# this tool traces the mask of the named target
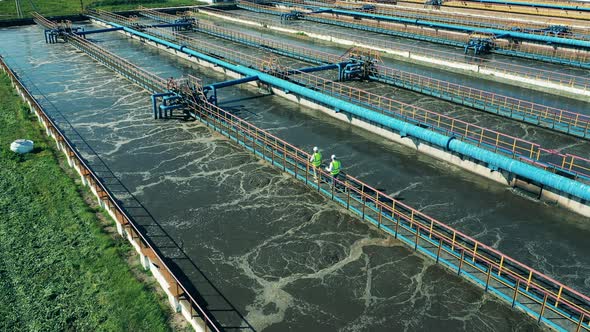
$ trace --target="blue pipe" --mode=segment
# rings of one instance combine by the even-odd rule
[[[109,32],[114,31],[123,30],[122,28],[118,27],[114,28],[109,28],[93,30],[85,31],[79,31],[75,32],[75,34],[80,35],[85,35],[99,33]]]
[[[185,106],[179,104],[171,105],[162,105],[162,104],[158,107],[162,110],[170,110],[182,108]]]
[[[181,97],[175,94],[169,94],[171,95],[167,95],[163,97],[164,102],[165,101],[176,100],[181,99]]]
[[[189,26],[193,24],[191,23],[162,23],[164,24],[160,24],[150,25],[146,27],[152,27],[156,28],[161,27],[159,28],[168,27],[174,27],[185,26]]]
[[[169,92],[165,92],[167,93],[160,93],[152,94],[151,97],[152,102],[154,119],[158,119],[159,115],[161,115],[161,112],[158,111],[157,98],[162,97],[169,96],[173,94]]]
[[[376,112],[365,108],[284,80],[248,67],[232,64],[208,55],[200,53],[183,46],[125,27],[125,31],[185,53],[245,76],[258,76],[261,81],[318,102],[332,107],[337,110],[346,112],[368,121],[410,136],[443,148],[487,163],[491,166],[496,167],[572,195],[584,200],[590,201],[590,186],[564,177],[514,159],[503,156],[458,140],[453,137],[446,136]],[[108,22],[113,26],[121,26],[114,23]]]
[[[555,4],[536,3],[532,2],[518,2],[498,0],[472,0],[470,1],[485,3],[492,3],[508,5],[526,6],[531,7],[547,8],[554,9],[572,10],[577,11],[586,11],[590,12],[590,7],[574,6],[567,6]]]
[[[374,14],[368,13],[334,9],[331,11],[336,14],[361,17],[378,20],[387,21],[416,25],[420,25],[437,28],[467,32],[490,33],[496,35],[505,35],[513,38],[556,44],[585,48],[590,48],[590,41],[579,40],[541,35],[537,35],[489,28],[479,28],[467,26],[450,24],[423,20],[402,18]]]
[[[203,87],[203,91],[206,97],[209,90],[213,93],[208,97],[208,101],[217,106],[217,89],[231,86],[258,80],[258,76],[249,76],[238,79],[230,80],[222,82],[216,83]]]
[[[231,86],[250,82],[258,80],[258,75],[253,75],[255,76],[249,76],[238,79],[225,81],[208,85],[203,88],[204,90],[208,90],[213,88],[217,89]]]
[[[590,48],[590,41],[579,40],[573,39],[531,34],[519,32],[487,28],[480,28],[461,25],[449,24],[438,22],[416,19],[403,18],[369,13],[337,9],[309,6],[316,9],[314,11],[330,12],[337,14],[350,16],[363,17],[376,20],[396,22],[399,23],[426,26],[436,28],[466,32],[490,33],[496,35],[503,35],[523,40],[529,40],[551,44],[557,44],[585,48]],[[281,4],[279,1],[275,3]]]
[[[325,8],[327,9],[322,9],[316,10],[311,12],[311,14],[328,13],[332,11],[332,9],[329,9]],[[312,9],[311,9],[309,10],[314,10]]]
[[[284,74],[289,75],[295,74],[299,72],[309,73],[327,70],[335,69],[339,69],[339,75],[341,66],[343,66],[349,63],[350,62],[342,62],[344,63],[333,64],[329,64],[320,66],[312,67],[306,67],[298,69],[290,70],[289,70]]]
[[[340,65],[336,64],[328,64],[326,65],[319,66],[313,67],[307,67],[299,69],[298,69],[295,71],[309,73],[321,71],[334,69],[338,69]],[[343,62],[344,65],[348,63],[349,62]]]
[[[163,111],[164,113],[164,117],[172,116],[172,110],[177,109],[183,108],[183,105],[166,105],[160,104],[159,107],[160,112]]]
[[[457,152],[461,154],[469,156],[477,160],[485,162],[512,173],[517,174],[549,187],[554,188],[586,200],[590,197],[590,186],[580,182],[546,171],[542,169],[520,161],[516,159],[509,158],[464,142],[456,139],[449,142],[449,150]]]

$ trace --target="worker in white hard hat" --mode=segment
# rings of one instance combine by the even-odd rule
[[[325,170],[331,174],[332,178],[332,183],[335,184],[335,180],[339,177],[341,169],[341,162],[337,159],[335,155],[331,155],[331,161],[329,165]]]
[[[313,152],[310,157],[310,162],[312,166],[314,178],[317,183],[318,180],[317,173],[317,169],[321,166],[322,160],[322,155],[318,148],[319,147],[313,147]]]

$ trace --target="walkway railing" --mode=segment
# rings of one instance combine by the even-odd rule
[[[39,24],[43,26],[48,29],[58,28],[56,27],[59,25],[54,22],[47,19],[39,14],[35,12],[36,13],[32,13],[33,20],[38,24]]]
[[[431,78],[393,68],[377,65],[376,79],[400,86],[419,92],[429,94],[447,100],[507,117],[583,138],[590,138],[590,116],[551,107],[474,88]]]
[[[542,81],[583,91],[590,91],[590,78],[562,73],[555,71],[544,70],[540,68],[534,68],[493,60],[489,60],[472,56],[468,57],[454,53],[426,48],[383,39],[379,39],[366,36],[360,36],[344,33],[330,29],[318,27],[308,28],[304,26],[296,26],[297,31],[313,35],[329,36],[331,41],[348,41],[364,47],[372,47],[378,50],[390,50],[396,53],[402,54],[406,57],[422,61],[429,59],[441,62],[462,64],[473,67],[473,71],[484,73],[492,73],[499,77],[514,76],[520,79]],[[258,18],[224,10],[220,10],[212,8],[199,8],[194,11],[215,15],[222,18],[229,18],[254,23],[262,27],[282,26],[279,20]]]
[[[83,38],[71,34],[68,38],[68,40],[72,45],[106,66],[116,71],[152,93],[156,93],[166,91],[167,81],[157,76],[138,67],[132,65],[126,60],[114,54],[107,51],[93,43]]]
[[[420,75],[389,67],[376,65],[377,73],[371,75],[373,79],[443,99],[503,116],[543,127],[560,132],[583,138],[590,138],[590,116],[551,107],[457,84]],[[235,30],[214,25],[200,20],[195,28],[198,31],[229,40],[256,47],[262,46],[265,50],[305,61],[309,61],[320,64],[325,63],[337,63],[341,61],[341,56],[247,34]],[[151,11],[141,11],[145,16],[167,22],[174,21],[180,17],[149,10]],[[162,13],[167,17],[157,16]]]
[[[422,126],[426,125],[433,130],[467,141],[485,149],[527,162],[531,164],[549,171],[566,173],[575,179],[590,180],[590,159],[585,158],[570,154],[562,154],[553,150],[543,148],[537,144],[438,113],[349,86],[311,74],[299,72],[293,68],[269,68],[266,60],[227,48],[183,35],[179,33],[159,28],[150,28],[146,30],[153,35],[187,46],[197,51],[222,57],[228,61],[258,69],[262,71],[273,71],[280,73],[294,70],[298,74],[285,77],[300,84],[313,87],[333,96],[351,101],[393,117]]]
[[[181,17],[174,15],[155,10],[148,8],[146,8],[140,5],[138,8],[140,14],[146,17],[168,23],[174,23],[178,21],[175,21]],[[95,13],[98,14],[102,14],[100,13]]]
[[[130,27],[138,24],[138,20],[135,18],[131,18],[107,11],[99,9],[87,9],[86,12],[91,15],[100,15],[107,18],[112,22],[113,22]]]
[[[333,181],[328,173],[318,168],[320,181],[316,183],[311,179],[312,171],[307,153],[279,138],[203,100],[196,102],[186,100],[196,118],[254,153],[315,190],[338,203],[367,221],[441,264],[457,272],[458,274],[524,311],[539,321],[557,329],[571,331],[590,331],[590,298],[472,238],[410,207],[350,176]],[[130,74],[137,72],[133,69]]]

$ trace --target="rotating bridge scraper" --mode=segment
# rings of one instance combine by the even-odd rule
[[[465,54],[468,54],[471,49],[473,55],[487,54],[491,52],[496,46],[495,41],[496,38],[494,34],[473,33],[470,36],[469,40],[465,46]]]
[[[383,63],[380,57],[379,51],[371,49],[367,49],[355,46],[347,50],[341,57],[341,59],[346,59],[351,62],[345,66],[344,71],[340,76],[342,81],[358,79],[363,80],[369,80],[370,77],[378,74],[377,64]]]

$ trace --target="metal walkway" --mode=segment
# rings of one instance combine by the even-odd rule
[[[582,138],[590,138],[590,116],[554,108],[465,86],[431,78],[401,70],[376,64],[375,66],[376,72],[370,75],[370,79],[410,90],[484,111]],[[246,45],[260,48],[273,53],[317,64],[336,63],[342,61],[341,57],[336,55],[247,34],[231,29],[201,21],[193,26],[192,30]],[[139,14],[152,19],[165,22],[176,22],[181,17],[151,10],[143,10]]]
[[[469,34],[459,34],[451,32],[446,32],[441,29],[433,29],[430,23],[422,27],[404,23],[399,25],[369,20],[360,20],[352,13],[349,17],[336,14],[329,16],[322,14],[315,14],[311,13],[302,13],[298,17],[303,20],[355,29],[406,38],[419,40],[457,47],[465,48],[471,38]],[[590,68],[590,52],[566,49],[557,49],[534,46],[530,44],[526,44],[509,42],[503,38],[509,32],[504,32],[497,38],[492,34],[484,34],[491,37],[493,46],[490,51],[500,54],[577,67]],[[246,10],[280,16],[290,12],[289,10],[282,10],[275,7],[264,6],[241,0],[236,6]],[[537,36],[541,38],[549,38],[544,36]],[[582,43],[590,43],[585,41],[578,41]]]
[[[344,178],[333,182],[328,174],[320,169],[320,182],[313,182],[308,154],[294,146],[256,127],[202,99],[196,99],[184,94],[187,111],[211,128],[227,137],[314,190],[344,207],[412,248],[444,266],[515,307],[522,310],[540,322],[560,331],[590,331],[590,298],[583,295],[527,266],[400,202],[348,175]],[[143,82],[147,86],[157,86],[163,80],[128,63],[112,66],[113,61],[102,62],[103,58],[94,58],[135,82]],[[90,42],[85,42],[80,49],[84,51]],[[154,78],[154,82],[145,82],[145,78]],[[103,50],[99,54],[109,54]],[[100,48],[95,45],[88,48]],[[187,91],[181,88],[178,92]]]

